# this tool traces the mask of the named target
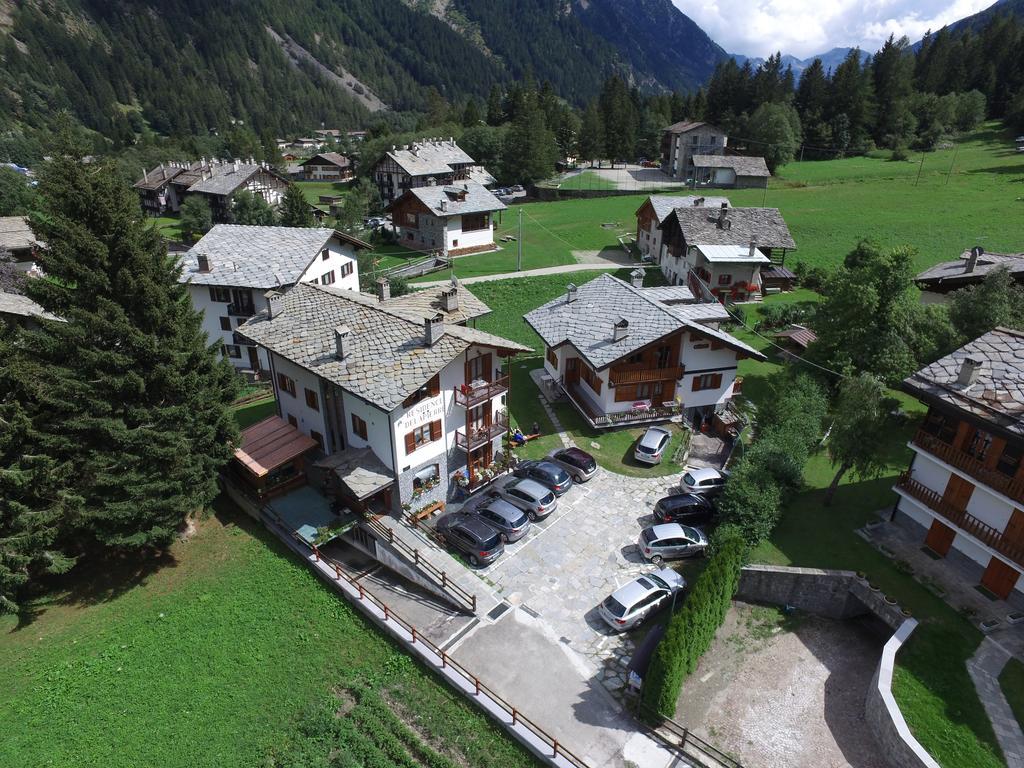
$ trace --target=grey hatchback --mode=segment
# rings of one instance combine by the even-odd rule
[[[551,514],[557,506],[558,502],[554,492],[534,480],[526,478],[515,478],[496,490],[495,494],[510,504],[526,512],[531,521],[542,519]]]
[[[644,528],[637,545],[642,556],[656,564],[668,559],[678,559],[703,554],[708,544],[708,539],[699,529],[674,523],[665,523]]]
[[[634,454],[635,460],[646,464],[656,465],[660,463],[666,448],[671,440],[671,431],[658,427],[650,427],[638,441]]]
[[[439,519],[436,526],[436,532],[443,543],[465,554],[471,565],[475,566],[493,563],[503,552],[504,548],[499,532],[475,515],[463,513],[451,513]]]
[[[510,543],[518,540],[525,536],[530,527],[530,520],[525,512],[500,498],[491,498],[474,509],[471,513],[478,515],[485,522],[499,532],[503,542]]]

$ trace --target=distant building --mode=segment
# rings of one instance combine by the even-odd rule
[[[17,270],[23,272],[32,272],[34,267],[34,254],[39,245],[25,217],[15,216],[11,217],[0,217],[0,251],[6,250],[13,259]]]
[[[716,210],[723,205],[729,206],[728,198],[719,197],[652,195],[636,211],[637,222],[636,243],[642,257],[649,257],[652,262],[660,264],[662,257],[662,233],[660,228],[665,219],[675,208],[694,207],[702,207]]]
[[[388,207],[400,242],[404,246],[424,251],[439,250],[451,256],[495,250],[493,213],[505,209],[505,205],[483,186],[471,181],[464,181],[453,184],[410,188]]]
[[[151,171],[144,171],[144,176],[133,185],[139,194],[142,207],[147,214],[157,216],[178,212],[184,199],[190,195],[199,195],[208,200],[216,222],[229,221],[232,196],[243,189],[262,198],[271,206],[277,206],[287,187],[288,181],[264,164],[251,162],[210,160],[199,161],[162,163]]]
[[[359,290],[357,251],[371,247],[359,239],[333,229],[248,226],[218,224],[181,257],[182,270],[179,281],[186,284],[194,307],[204,315],[203,326],[210,339],[222,341],[224,355],[237,369],[258,374],[268,369],[267,358],[260,359],[256,347],[237,334],[237,327],[267,307],[267,291],[284,292],[299,283],[316,283],[353,291]]]
[[[1000,267],[1006,268],[1017,283],[1024,284],[1024,253],[987,253],[979,245],[974,248],[963,252],[957,260],[940,263],[920,273],[913,279],[922,292],[922,302],[927,303],[940,303],[948,300],[948,294],[961,288],[981,283],[989,273]]]
[[[694,155],[723,155],[727,144],[727,137],[724,131],[705,122],[685,120],[670,126],[664,130],[661,149],[662,159],[662,171],[675,180],[692,180],[696,178],[696,169],[693,162]]]
[[[313,156],[299,164],[302,169],[302,178],[307,181],[324,181],[343,182],[351,180],[354,175],[351,160],[347,157],[336,152],[325,152]]]
[[[695,155],[691,158],[694,168],[694,179],[696,183],[721,188],[765,188],[771,175],[763,157],[754,157],[730,155]]]
[[[369,135],[369,132],[365,130],[352,130],[346,132],[347,138],[353,141],[363,141],[367,139]]]
[[[406,190],[431,185],[446,185],[469,178],[470,169],[476,165],[475,161],[458,146],[452,138],[423,140],[400,148],[394,147],[376,164],[374,171],[374,178],[385,204],[392,202],[402,195]]]
[[[802,357],[812,343],[817,340],[816,333],[802,325],[793,324],[789,328],[775,333],[774,337],[783,350],[780,354],[785,359],[796,359]]]
[[[6,292],[0,289],[0,325],[5,324],[11,326],[17,326],[30,329],[37,327],[39,319],[60,320],[56,316],[48,312],[36,302],[24,295]]]

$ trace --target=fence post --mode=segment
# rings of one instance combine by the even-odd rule
[[[357,583],[359,598],[361,600],[363,600],[365,596],[364,595],[364,591],[363,587],[361,583]]]
[[[475,695],[479,696],[480,692],[480,682],[478,678],[474,676],[475,690]]]
[[[473,594],[472,597],[472,609],[474,613],[476,612],[477,608],[477,598],[475,594]]]
[[[411,628],[411,644],[416,644],[417,638],[417,632],[415,628]]]
[[[443,589],[447,589],[447,577],[446,572],[442,571],[441,576],[441,581],[442,587]]]
[[[320,561],[320,557],[319,553],[318,548],[315,544],[312,548],[315,556],[315,559],[318,563]]]
[[[447,656],[446,652],[442,650],[441,654],[442,668],[446,668],[447,666]]]
[[[391,527],[387,527],[389,542],[393,544],[394,542],[394,531]]]
[[[553,752],[552,757],[558,757],[559,753],[559,750],[558,743],[557,739],[553,739]]]
[[[385,621],[389,620],[389,609],[387,605],[383,603],[383,607],[384,619]]]
[[[420,562],[419,561],[419,553],[418,549],[414,549],[414,562],[416,566],[419,566]]]
[[[340,568],[337,563],[334,563],[335,567],[336,579],[340,580],[341,578],[341,573]]]
[[[512,714],[512,724],[514,727],[517,723],[517,709],[513,707]]]

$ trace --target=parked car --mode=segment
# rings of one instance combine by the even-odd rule
[[[614,630],[625,631],[638,625],[670,600],[672,595],[683,590],[686,585],[685,579],[674,570],[666,568],[639,577],[618,589],[604,600],[599,607],[599,614]]]
[[[547,457],[549,461],[560,466],[571,475],[574,481],[578,483],[585,482],[592,478],[596,473],[598,468],[595,460],[592,455],[578,448],[574,447],[554,451]]]
[[[664,452],[671,440],[671,434],[668,430],[658,427],[650,427],[638,441],[634,454],[636,460],[646,464],[655,465],[661,462]]]
[[[476,566],[492,563],[504,552],[504,545],[498,531],[476,515],[465,513],[451,513],[440,518],[437,523],[436,532],[444,544],[466,555],[471,565]]]
[[[524,192],[524,188],[522,184],[517,184],[511,188],[512,193],[513,192],[518,193]]]
[[[499,532],[503,543],[515,542],[525,536],[530,526],[530,520],[526,512],[503,499],[492,497],[475,508],[471,513],[479,516],[487,524]]]
[[[564,469],[551,461],[543,460],[526,460],[519,463],[512,472],[515,477],[532,479],[553,491],[557,497],[562,495],[572,486],[572,478]]]
[[[534,480],[526,478],[515,478],[493,492],[497,496],[526,513],[531,521],[542,519],[551,514],[557,506],[557,498],[551,489]]]
[[[642,556],[658,565],[668,559],[679,559],[702,554],[708,545],[708,539],[699,529],[674,523],[665,523],[644,528],[637,544]]]
[[[678,523],[690,525],[701,525],[710,522],[714,517],[716,513],[714,502],[706,495],[687,493],[667,496],[659,500],[654,506],[654,517],[661,523]]]
[[[729,476],[729,472],[708,467],[686,467],[679,486],[682,493],[698,493],[710,496],[720,495]]]

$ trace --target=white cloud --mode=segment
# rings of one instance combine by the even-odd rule
[[[834,47],[859,46],[870,53],[876,51],[890,34],[905,35],[914,42],[930,29],[934,31],[947,24],[974,13],[992,4],[994,0],[687,0],[686,0],[673,0],[675,5],[698,24],[727,51],[754,56],[766,56],[776,51],[803,57],[825,52]]]

